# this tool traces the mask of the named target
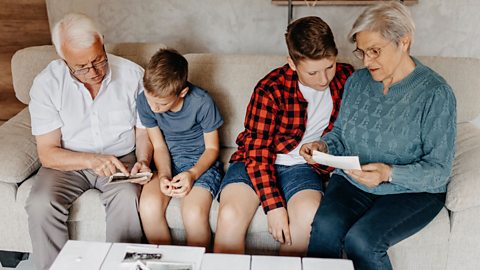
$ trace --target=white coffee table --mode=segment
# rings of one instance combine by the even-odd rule
[[[57,257],[50,270],[81,270],[85,269],[94,270],[131,270],[134,264],[122,263],[127,247],[136,247],[153,249],[162,254],[162,261],[188,263],[193,265],[193,270],[266,270],[270,269],[283,270],[354,270],[351,260],[335,259],[324,259],[276,256],[238,255],[204,253],[206,249],[197,247],[171,246],[162,246],[139,244],[111,243],[81,241],[69,240],[65,245]]]

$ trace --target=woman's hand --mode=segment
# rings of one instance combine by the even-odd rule
[[[379,185],[383,182],[387,182],[391,175],[391,166],[383,163],[372,163],[361,166],[361,170],[347,170],[346,173],[355,180],[361,184],[369,188],[373,188]]]
[[[327,151],[327,147],[325,143],[321,141],[316,141],[314,142],[306,143],[302,145],[299,152],[302,157],[306,160],[308,164],[315,164],[316,162],[312,159],[313,151],[318,151],[326,153]]]

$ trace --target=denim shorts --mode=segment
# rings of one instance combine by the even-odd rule
[[[281,165],[275,165],[275,168],[277,176],[277,186],[287,202],[289,201],[291,197],[300,191],[305,190],[319,190],[323,195],[323,186],[321,177],[312,167],[307,164],[300,164],[289,166]],[[244,162],[235,162],[230,165],[226,174],[222,181],[220,188],[220,193],[228,184],[235,183],[244,183],[251,187],[255,191],[253,184],[248,175],[246,169]]]
[[[198,178],[194,183],[193,187],[199,187],[203,188],[207,190],[211,193],[213,198],[217,196],[223,175],[222,164],[220,161],[218,161],[213,165]],[[180,173],[188,170],[194,166],[198,161],[198,159],[185,157],[179,157],[172,160],[172,177]]]

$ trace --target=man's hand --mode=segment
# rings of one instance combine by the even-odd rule
[[[116,173],[117,169],[123,173],[128,176],[129,174],[126,166],[118,159],[115,156],[107,155],[94,154],[88,162],[89,164],[89,168],[93,170],[97,175],[102,176],[109,176]]]
[[[172,184],[171,184],[173,188],[172,197],[180,198],[186,196],[190,191],[193,185],[194,180],[195,180],[193,175],[192,173],[188,171],[183,171],[185,172],[180,173],[173,177],[172,182]]]
[[[384,182],[388,181],[391,175],[391,166],[383,163],[372,163],[361,166],[361,170],[347,170],[346,173],[358,182],[363,185],[369,188],[373,188]]]
[[[299,153],[307,162],[309,164],[313,164],[317,163],[313,160],[312,156],[314,150],[326,153],[327,151],[327,147],[325,143],[320,141],[316,141],[314,142],[306,143],[301,146]]]
[[[291,239],[289,227],[288,216],[287,211],[283,206],[278,208],[274,209],[267,212],[268,227],[269,232],[273,235],[274,240],[278,241],[283,244],[291,245]]]
[[[151,170],[148,163],[146,161],[142,160],[143,161],[137,161],[132,168],[131,172],[129,173],[132,175],[134,175],[140,172],[151,172]]]
[[[151,172],[151,170],[149,166],[146,161],[142,160],[141,161],[137,161],[132,168],[131,172],[129,173],[132,175],[134,175],[140,172],[140,173],[145,172]],[[144,179],[132,180],[132,183],[143,185],[149,182],[153,177],[152,178]]]

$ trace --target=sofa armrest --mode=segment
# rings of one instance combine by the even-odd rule
[[[40,163],[37,152],[35,139],[31,133],[30,116],[27,107],[4,124],[0,126],[0,182],[18,183],[23,181],[40,167]]]
[[[460,211],[475,207],[480,206],[480,168],[479,164],[480,156],[480,129],[471,123],[462,123],[457,126],[456,152],[450,182],[447,190],[446,207],[452,211]]]

